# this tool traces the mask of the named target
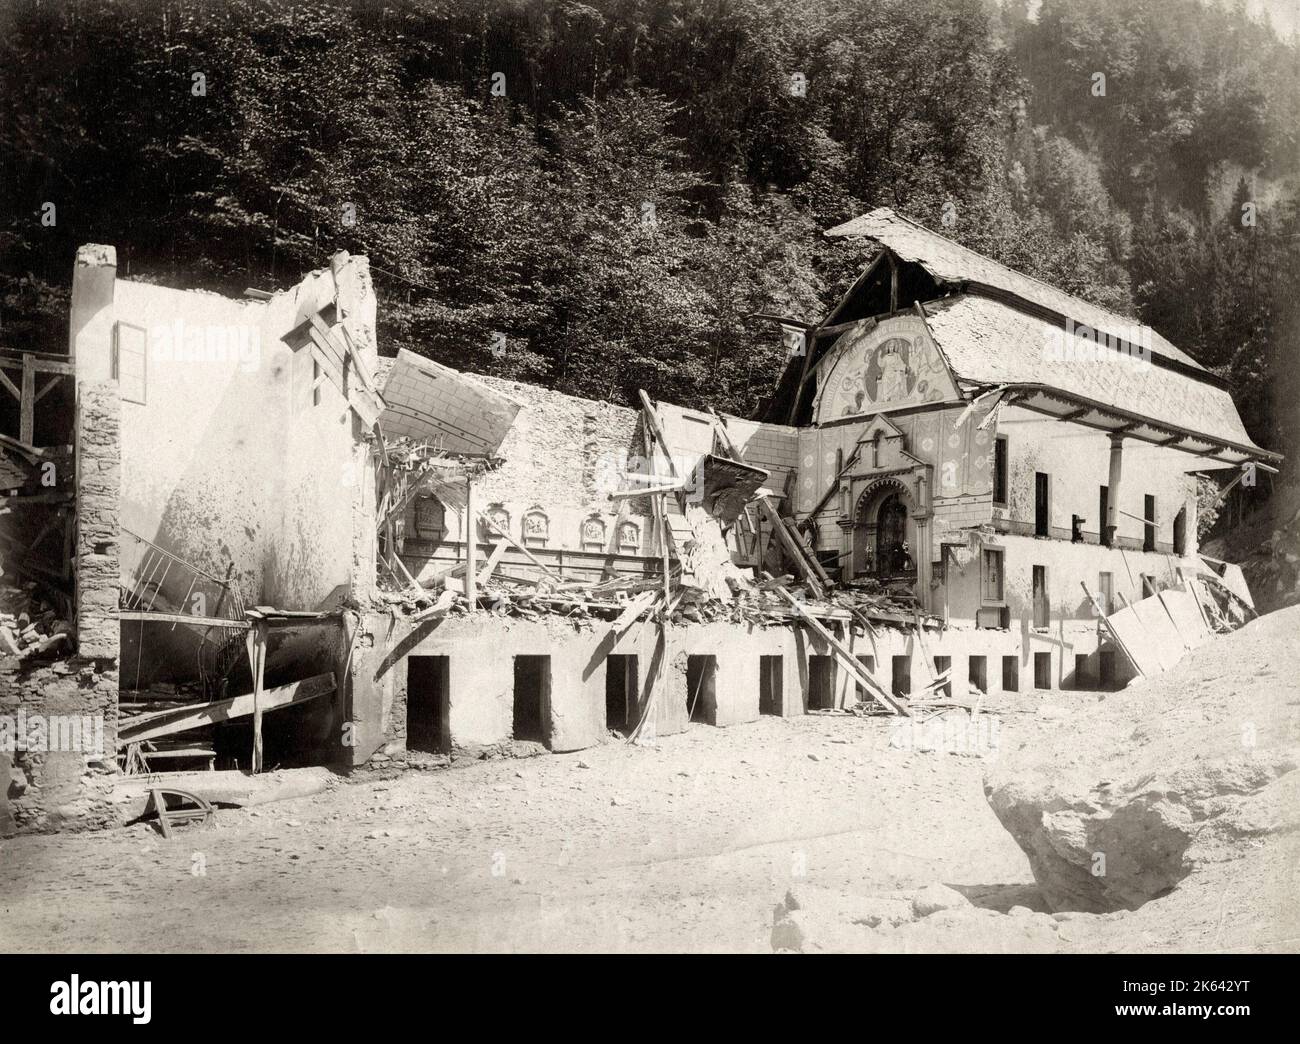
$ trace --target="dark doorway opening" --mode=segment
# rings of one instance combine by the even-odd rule
[[[1035,536],[1049,536],[1049,477],[1047,473],[1037,472],[1035,476]]]
[[[1113,689],[1115,685],[1115,653],[1110,650],[1103,650],[1098,653],[1099,671],[1099,682],[1102,689]]]
[[[1036,689],[1051,689],[1051,654],[1047,652],[1036,652],[1034,656],[1034,684]]]
[[[855,657],[865,672],[874,679],[875,673],[875,656],[863,655]],[[859,681],[855,681],[855,694],[856,698],[859,702],[863,702],[869,699],[868,693],[866,687]]]
[[[1013,692],[1018,691],[1019,687],[1018,674],[1019,661],[1017,655],[1002,656],[1002,691]]]
[[[1086,654],[1075,654],[1074,688],[1079,689],[1087,689],[1089,684],[1088,657]]]
[[[636,655],[608,655],[606,662],[606,729],[626,734],[635,724],[639,690],[638,679],[638,663]]]
[[[690,721],[699,723],[716,724],[716,676],[717,664],[716,657],[711,655],[689,655],[687,659],[687,705]]]
[[[942,693],[946,698],[952,698],[951,669],[951,657],[944,655],[935,655],[934,662],[936,677],[941,677],[945,672],[949,672],[947,680],[943,682],[938,691]]]
[[[809,674],[807,707],[811,710],[833,709],[835,700],[836,665],[832,655],[810,655],[809,660]]]
[[[889,575],[906,572],[909,568],[903,548],[906,542],[907,510],[897,493],[891,493],[883,502],[878,512],[877,549],[876,559],[882,574]]]
[[[444,754],[449,748],[449,656],[408,656],[407,661],[407,699],[406,718],[407,750]]]
[[[760,655],[760,683],[759,706],[760,714],[783,715],[783,657],[779,655]]]
[[[1156,552],[1156,498],[1152,495],[1144,495],[1144,527],[1143,550],[1149,552]]]
[[[968,684],[987,694],[988,690],[987,675],[987,657],[982,655],[973,655],[969,657],[968,674]]]
[[[514,658],[513,739],[549,743],[550,691],[550,656],[522,655]]]
[[[1099,502],[1098,506],[1099,514],[1099,543],[1104,546],[1111,546],[1112,540],[1112,533],[1108,523],[1109,490],[1107,485],[1099,486]]]
[[[910,696],[912,687],[911,678],[911,657],[903,655],[892,656],[891,667],[891,693],[895,696]]]

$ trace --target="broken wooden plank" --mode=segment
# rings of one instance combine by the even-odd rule
[[[221,700],[189,705],[140,715],[119,729],[118,746],[160,737],[251,715],[254,711],[254,695],[250,693]],[[263,712],[279,709],[332,693],[335,689],[335,679],[333,673],[325,673],[262,691],[260,705]]]
[[[198,627],[209,628],[217,627],[244,630],[250,626],[247,621],[166,612],[118,609],[118,620],[131,621],[169,623],[174,625],[180,623]]]
[[[757,500],[761,511],[784,548],[804,575],[811,594],[818,599],[823,598],[825,593],[820,579],[817,574],[821,571],[819,565],[815,566],[810,565],[801,543],[794,540],[787,529],[783,518],[769,502],[766,497],[759,496]],[[717,412],[711,410],[715,423],[715,429],[727,454],[737,461],[741,461],[742,457],[739,450],[732,441],[726,429],[724,420]]]
[[[1139,675],[1145,676],[1145,672],[1135,658],[1116,628],[1111,624],[1102,608],[1090,591],[1084,581],[1080,581],[1083,590],[1099,620],[1107,629],[1116,643]]]
[[[513,538],[509,533],[499,527],[491,517],[484,513],[480,512],[477,517],[486,524],[491,530],[521,553],[533,564],[543,571],[546,576],[558,582],[562,582],[562,577],[555,573],[543,563],[521,543]]]
[[[906,715],[907,711],[872,678],[851,650],[835,636],[814,616],[806,611],[803,605],[783,588],[775,588],[776,593],[788,604],[805,624],[828,644],[843,667],[857,680],[861,682],[865,691],[896,714]]]
[[[503,555],[508,545],[505,541],[499,541],[494,547],[477,577],[477,585],[481,587],[486,584],[493,574]]]
[[[649,591],[643,593],[633,600],[612,624],[611,632],[619,636],[634,624],[661,596],[660,592],[654,591]]]

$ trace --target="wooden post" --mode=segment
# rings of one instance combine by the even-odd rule
[[[478,563],[477,546],[478,492],[475,480],[471,475],[466,477],[466,511],[465,515],[466,535],[466,556],[465,595],[471,609],[477,606],[477,569]]]
[[[264,683],[267,637],[267,626],[264,619],[254,619],[245,639],[247,646],[253,683],[253,744],[251,762],[251,771],[255,774],[262,772],[263,762],[262,716],[263,712],[262,699],[264,688]]]
[[[29,446],[34,444],[34,419],[36,362],[31,354],[24,354],[21,381],[20,425],[19,440]]]

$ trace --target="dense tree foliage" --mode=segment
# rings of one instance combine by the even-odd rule
[[[583,395],[629,402],[638,386],[683,403],[750,413],[771,390],[784,359],[778,338],[754,311],[818,319],[851,280],[860,249],[823,240],[819,230],[877,205],[889,205],[1011,265],[1147,321],[1232,382],[1256,438],[1277,442],[1282,354],[1296,343],[1300,91],[1296,47],[1236,10],[1185,0],[1045,0],[1031,20],[1025,0],[802,0],[221,0],[11,0],[0,18],[0,346],[37,346],[62,340],[74,247],[89,240],[117,244],[122,275],[227,291],[288,286],[339,248],[369,254],[376,273],[384,350],[406,347],[460,367],[528,379]]]

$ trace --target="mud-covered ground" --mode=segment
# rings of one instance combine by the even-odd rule
[[[614,742],[580,753],[471,762],[445,769],[356,777],[315,796],[218,813],[215,827],[183,829],[170,841],[146,825],[82,835],[25,836],[0,843],[0,949],[7,951],[769,951],[774,906],[790,887],[812,886],[864,893],[945,883],[981,907],[1042,909],[1025,857],[984,800],[981,757],[897,749],[888,744],[898,719],[810,716],[716,729],[700,724],[649,749]],[[1225,878],[1225,894],[1210,905],[1203,897],[1172,918],[1157,910],[1175,897],[1160,900],[1133,914],[1075,917],[1060,925],[1061,949],[1276,948],[1266,916],[1244,931]],[[1021,709],[997,708],[999,744],[1027,743],[1052,720],[1053,708],[1094,695],[1056,692],[1022,696]],[[980,949],[982,939],[951,940],[958,948]]]

